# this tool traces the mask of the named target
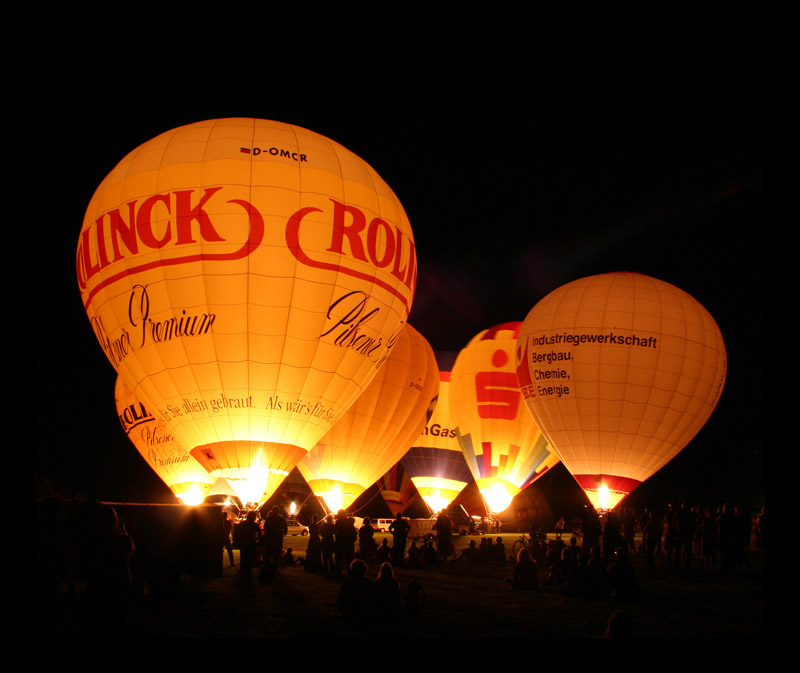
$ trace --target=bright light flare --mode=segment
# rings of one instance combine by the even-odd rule
[[[331,490],[323,492],[317,492],[316,495],[323,498],[323,499],[330,512],[337,512],[342,509],[344,509],[344,504],[345,496],[337,484]]]
[[[194,506],[201,504],[204,500],[205,496],[205,490],[201,488],[198,484],[194,483],[189,486],[187,490],[178,492],[176,486],[176,492],[175,494],[185,505]]]
[[[433,512],[438,512],[448,507],[452,499],[444,497],[438,489],[436,490],[428,494],[422,495],[423,499]]]
[[[626,497],[627,493],[622,491],[612,490],[605,484],[601,484],[597,489],[584,489],[585,493],[595,509],[599,511],[609,511],[613,509]]]
[[[491,513],[495,514],[499,514],[509,507],[516,494],[519,493],[519,489],[512,484],[499,480],[480,479],[478,484],[479,490]]]
[[[263,500],[263,496],[269,479],[270,471],[268,467],[261,465],[256,465],[249,468],[235,469],[228,470],[234,474],[226,475],[226,480],[233,489],[242,503],[259,503]]]

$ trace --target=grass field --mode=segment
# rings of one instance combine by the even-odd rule
[[[256,578],[246,584],[236,579],[236,568],[225,568],[222,577],[209,580],[184,578],[175,594],[148,600],[134,611],[125,634],[130,637],[181,637],[204,638],[234,637],[333,638],[510,638],[519,639],[602,638],[611,613],[623,609],[633,619],[634,635],[640,638],[760,638],[766,636],[766,595],[764,557],[761,552],[750,552],[747,566],[732,575],[706,574],[697,558],[693,573],[669,573],[664,556],[658,557],[655,569],[646,569],[642,555],[632,555],[639,591],[638,597],[622,603],[609,597],[586,600],[567,597],[545,583],[537,593],[514,590],[503,579],[512,572],[513,562],[484,564],[451,561],[429,568],[397,570],[402,593],[413,579],[423,587],[426,600],[422,611],[415,615],[404,613],[395,623],[366,630],[352,628],[335,609],[341,581],[304,571],[302,566],[281,568],[277,578],[265,585]],[[307,539],[289,536],[284,541],[302,559]],[[507,534],[502,536],[509,551],[518,534]],[[457,549],[467,545],[469,538],[457,538]],[[376,576],[377,567],[370,570],[370,577]]]

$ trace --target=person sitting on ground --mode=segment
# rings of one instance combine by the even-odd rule
[[[376,556],[379,563],[386,563],[390,561],[392,550],[388,544],[388,540],[385,536],[382,540],[381,545],[377,548],[376,552]]]
[[[548,581],[556,587],[561,588],[565,586],[567,578],[571,570],[576,564],[568,547],[564,546],[562,550],[561,559],[549,569]]]
[[[426,565],[435,565],[438,561],[439,557],[436,548],[434,548],[432,539],[428,539],[426,542],[425,547],[423,551],[423,560]]]
[[[506,549],[502,537],[498,536],[496,539],[496,543],[492,546],[493,560],[497,562],[506,562]]]
[[[627,558],[627,547],[621,546],[616,549],[613,560],[607,569],[607,573],[612,592],[613,597],[617,599],[630,599],[638,593],[633,566]]]
[[[596,597],[597,593],[593,574],[589,567],[589,553],[581,551],[578,555],[577,564],[570,570],[565,584],[563,588],[564,594],[573,597],[590,599]]]
[[[479,551],[476,545],[475,540],[470,540],[468,547],[462,550],[456,560],[460,560],[474,562],[478,560]]]
[[[524,548],[519,551],[514,569],[514,573],[512,577],[506,577],[505,580],[512,587],[525,590],[538,590],[538,569],[535,561],[532,560],[527,549]]]
[[[483,563],[489,562],[492,557],[492,547],[490,538],[483,537],[480,544],[478,548],[478,560]]]
[[[416,541],[412,541],[407,554],[407,562],[410,567],[417,567],[421,564],[422,560],[422,553],[419,547],[417,546]]]
[[[379,575],[373,583],[373,587],[376,615],[377,618],[382,621],[390,621],[397,617],[400,611],[400,590],[399,583],[395,577],[391,563],[385,562],[380,566]]]
[[[357,626],[366,625],[372,618],[374,614],[374,594],[373,583],[366,577],[367,569],[366,563],[360,559],[354,559],[349,566],[350,573],[341,585],[337,601],[337,608],[343,617]]]

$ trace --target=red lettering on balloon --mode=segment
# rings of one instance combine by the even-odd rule
[[[76,270],[81,290],[87,289],[88,281],[105,267],[124,258],[134,258],[140,251],[140,244],[148,249],[161,249],[173,240],[176,246],[194,243],[199,239],[209,242],[219,242],[225,240],[215,229],[203,205],[222,187],[204,190],[197,202],[192,201],[193,190],[174,192],[175,223],[166,219],[163,235],[159,236],[153,231],[152,211],[159,203],[171,214],[170,195],[158,195],[148,198],[136,210],[136,201],[127,203],[130,223],[126,224],[118,208],[101,217],[81,234],[76,257]],[[84,298],[84,304],[88,307],[93,297],[99,290],[127,277],[158,267],[178,265],[198,261],[220,261],[240,259],[249,255],[261,244],[265,231],[265,223],[259,211],[247,200],[234,199],[227,202],[242,207],[249,217],[250,227],[248,238],[236,251],[223,253],[205,252],[170,256],[137,265],[131,264],[103,280],[91,289]],[[108,260],[104,221],[109,221],[114,258]],[[197,233],[193,228],[197,223]]]
[[[393,263],[393,273],[413,294],[416,280],[415,248],[412,241],[406,237],[397,228],[395,237],[386,236],[386,249],[381,253],[378,249],[376,234],[378,228],[384,228],[384,232],[389,232],[389,224],[375,217],[367,226],[365,215],[358,209],[331,199],[334,205],[332,239],[328,251],[336,253],[344,260],[350,258],[363,262],[370,262],[380,267],[386,267]],[[310,267],[334,271],[367,281],[382,288],[398,298],[409,309],[411,300],[398,288],[376,277],[374,273],[353,268],[344,263],[315,260],[306,253],[300,241],[300,229],[304,219],[311,213],[324,211],[318,208],[309,206],[301,209],[292,215],[286,225],[285,237],[289,250],[299,262]],[[367,238],[366,250],[370,253],[368,259],[362,237],[366,229],[367,236],[373,233],[372,240]],[[403,241],[407,242],[408,257],[404,259]],[[344,240],[348,243],[349,254],[345,249]],[[346,221],[345,215],[350,215],[350,220]],[[400,270],[404,260],[407,265]]]

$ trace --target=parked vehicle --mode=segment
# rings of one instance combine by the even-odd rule
[[[307,526],[302,525],[302,524],[295,520],[287,520],[288,535],[300,535],[305,536],[309,534],[309,530]]]

